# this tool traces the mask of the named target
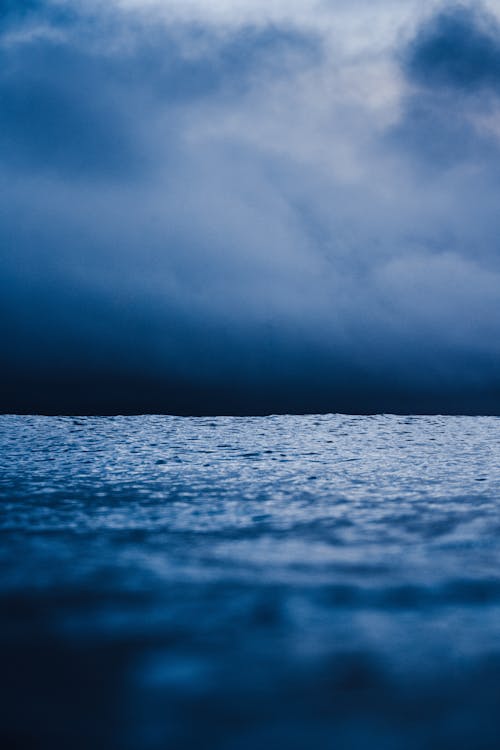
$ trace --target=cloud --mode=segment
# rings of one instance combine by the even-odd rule
[[[19,21],[33,15],[35,13],[40,10],[44,11],[44,5],[43,0],[25,0],[24,2],[19,0],[4,0],[0,9],[0,18],[4,23],[9,21],[19,23]]]
[[[499,411],[500,350],[495,333],[500,321],[498,179],[491,157],[498,147],[491,104],[483,104],[484,78],[462,96],[458,85],[437,83],[443,74],[430,74],[423,50],[443,27],[443,14],[422,21],[415,10],[407,29],[417,28],[404,50],[395,48],[390,31],[370,49],[346,6],[340,14],[353,37],[337,47],[338,13],[322,10],[331,21],[321,32],[298,2],[285,19],[264,15],[259,23],[232,5],[230,24],[192,9],[186,18],[138,7],[130,9],[72,2],[61,6],[41,3],[32,15],[11,20],[0,42],[0,246],[0,311],[4,361],[0,406],[3,410],[224,412],[315,411]],[[472,39],[482,32],[483,16],[475,12]],[[384,29],[392,5],[378,0]],[[362,16],[375,6],[360,2],[356,9]]]
[[[480,5],[470,6],[461,4],[447,7],[425,21],[412,41],[401,56],[404,73],[411,87],[404,100],[404,115],[396,125],[393,134],[402,148],[422,162],[423,166],[441,170],[466,162],[470,165],[491,162],[498,158],[500,143],[497,130],[493,125],[498,115],[500,87],[500,25],[493,15]]]
[[[500,92],[500,26],[495,16],[480,5],[464,5],[460,4],[447,7],[425,23],[410,46],[406,56],[406,70],[411,78],[427,87],[441,89],[454,89],[475,94],[487,90]]]
[[[38,169],[70,173],[74,179],[98,175],[121,179],[140,170],[140,165],[151,167],[154,160],[148,130],[137,113],[150,122],[162,114],[175,116],[174,109],[182,101],[238,92],[248,87],[261,68],[277,74],[281,64],[321,54],[317,39],[288,28],[243,29],[226,38],[194,25],[155,31],[149,26],[135,32],[125,23],[114,36],[107,14],[86,16],[74,9],[74,14],[54,15],[54,6],[50,5],[45,20],[62,33],[53,36],[47,34],[5,45],[0,51],[0,95],[2,102],[0,113],[0,160],[33,171]],[[42,5],[34,3],[17,18],[18,22],[30,17],[29,9],[39,21]],[[169,135],[168,124],[162,123],[163,132]]]

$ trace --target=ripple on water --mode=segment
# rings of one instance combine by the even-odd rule
[[[495,748],[500,724],[495,698],[500,686],[500,419],[493,418],[329,415],[188,419],[158,416],[98,418],[0,417],[0,605],[4,719],[0,720],[0,739],[21,747],[105,747],[111,749],[214,748],[339,746],[349,748]]]

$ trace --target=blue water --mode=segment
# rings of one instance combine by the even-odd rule
[[[295,417],[189,419],[164,417],[65,418],[0,416],[0,744],[3,748],[141,750],[255,750],[323,748],[393,750],[498,749],[500,729],[500,418],[299,416]]]

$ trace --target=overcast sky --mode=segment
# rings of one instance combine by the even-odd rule
[[[6,0],[0,5],[0,324],[3,343],[0,406],[3,411],[245,413],[284,411],[371,411],[500,413],[500,21],[494,3],[399,0],[155,0],[88,1]]]

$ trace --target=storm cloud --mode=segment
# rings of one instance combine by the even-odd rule
[[[496,92],[500,91],[500,27],[496,17],[475,6],[459,6],[448,7],[425,23],[410,46],[407,55],[407,73],[425,86],[442,89],[452,88],[476,94],[486,90],[492,90]]]
[[[284,411],[417,412],[500,413],[500,255],[499,251],[500,35],[498,20],[486,6],[434,4],[430,15],[409,2],[406,15],[396,16],[389,0],[323,9],[320,24],[306,2],[249,11],[191,3],[179,14],[170,3],[97,4],[72,2],[6,3],[0,17],[0,329],[2,337],[1,410],[6,411],[88,412],[258,413]]]

